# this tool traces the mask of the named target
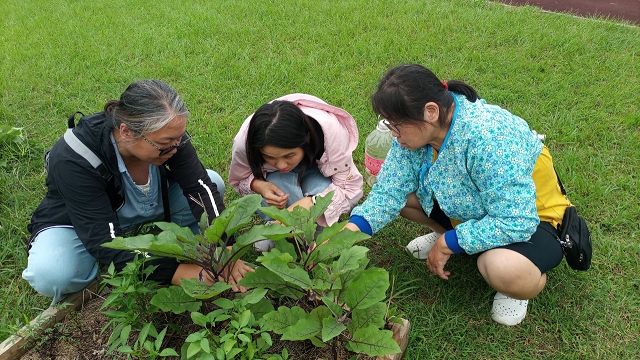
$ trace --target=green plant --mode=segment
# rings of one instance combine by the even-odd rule
[[[0,125],[0,143],[20,143],[24,141],[24,137],[22,132],[22,128],[11,127],[4,125]]]
[[[156,353],[162,343],[165,331],[158,334],[154,325],[150,322],[152,315],[159,310],[150,301],[158,288],[157,283],[147,279],[157,266],[145,266],[147,257],[136,254],[133,260],[125,265],[121,271],[117,272],[113,264],[109,266],[101,284],[102,290],[109,284],[111,290],[101,306],[102,313],[110,319],[101,331],[111,328],[111,334],[107,342],[110,352],[116,350],[134,357],[151,356]],[[129,336],[133,332],[138,334],[137,338],[131,347]],[[149,343],[148,336],[155,337],[155,341]]]
[[[329,206],[333,193],[318,198],[315,205],[308,210],[298,206],[291,211],[268,207],[260,210],[277,221],[285,228],[292,229],[289,240],[275,239],[275,248],[256,259],[262,266],[242,280],[241,284],[248,287],[265,287],[280,295],[297,301],[293,307],[281,306],[263,317],[262,325],[264,329],[280,334],[282,339],[295,341],[308,340],[320,348],[341,335],[349,350],[373,356],[397,353],[401,350],[392,337],[392,332],[386,329],[388,305],[384,302],[389,284],[389,275],[385,269],[374,267],[368,267],[367,248],[356,244],[370,237],[364,233],[351,231],[344,228],[345,223],[337,223],[317,233],[316,221]]]
[[[256,211],[260,206],[261,199],[260,195],[254,194],[238,199],[232,203],[208,226],[206,214],[203,214],[200,224],[203,234],[195,234],[188,228],[179,226],[173,223],[159,222],[154,224],[162,230],[159,234],[147,234],[130,237],[120,237],[102,245],[109,248],[149,253],[160,256],[172,257],[179,260],[199,265],[210,279],[223,279],[209,286],[202,281],[187,279],[182,280],[180,286],[190,296],[196,299],[210,299],[231,288],[227,283],[228,279],[228,269],[234,260],[238,259],[251,248],[252,244],[266,236],[272,239],[281,239],[287,237],[293,228],[271,225],[252,225],[251,221]],[[236,239],[233,245],[229,245],[232,239]]]
[[[117,350],[122,353],[127,354],[128,358],[145,359],[155,359],[159,357],[178,356],[177,352],[171,348],[162,348],[162,344],[167,331],[166,326],[159,334],[153,324],[149,322],[142,327],[133,346],[125,345],[120,346]],[[126,343],[131,330],[131,325],[126,325],[119,336],[122,343]]]
[[[272,344],[271,337],[267,331],[260,329],[258,321],[263,314],[273,310],[273,306],[265,297],[267,289],[256,289],[232,300],[223,298],[217,299],[213,302],[218,308],[205,315],[199,312],[191,312],[191,318],[194,323],[203,328],[203,329],[188,336],[182,348],[182,357],[188,359],[232,359],[237,357],[243,359],[253,359],[264,358],[267,350]]]
[[[133,353],[134,348],[129,347],[127,340],[131,322],[135,319],[130,312],[146,314],[157,310],[179,314],[189,311],[194,323],[205,328],[188,336],[183,347],[183,356],[190,358],[206,358],[210,356],[232,358],[242,352],[242,358],[251,359],[263,354],[272,344],[268,333],[257,328],[255,324],[262,314],[273,310],[273,306],[264,296],[266,291],[253,290],[249,295],[232,300],[220,298],[212,302],[220,308],[206,315],[199,313],[203,300],[211,300],[230,288],[225,277],[226,269],[250,249],[252,244],[266,236],[275,239],[282,239],[291,234],[292,228],[275,225],[252,225],[252,218],[260,206],[261,199],[260,195],[252,195],[233,201],[209,226],[205,213],[200,222],[202,234],[193,234],[190,229],[172,223],[160,222],[154,224],[161,229],[160,233],[117,238],[103,245],[111,248],[148,253],[160,256],[169,256],[201,266],[210,279],[223,279],[208,286],[204,281],[185,279],[179,285],[158,289],[150,299],[151,309],[138,308],[127,311],[111,311],[109,315],[119,320],[110,339],[111,347]],[[153,267],[145,268],[135,264],[128,264],[123,271],[127,279],[136,279],[136,272],[141,271],[148,275]],[[121,278],[109,278],[107,283],[122,288],[126,281]],[[215,328],[220,321],[230,321],[220,328]],[[127,336],[116,334],[115,330],[127,332]],[[112,304],[119,300],[108,298],[108,303]],[[231,238],[236,241],[230,246]],[[216,334],[214,329],[222,333]]]
[[[22,132],[22,128],[11,127],[4,125],[0,125],[0,145],[20,144],[24,142],[24,136]],[[4,156],[0,156],[0,168],[7,167],[8,161]]]

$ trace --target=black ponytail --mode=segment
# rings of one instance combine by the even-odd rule
[[[475,102],[479,97],[475,89],[469,85],[461,81],[457,80],[448,80],[447,85],[449,90],[463,95],[471,102]]]

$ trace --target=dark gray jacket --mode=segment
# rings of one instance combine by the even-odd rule
[[[110,135],[113,129],[113,122],[106,117],[104,111],[92,115],[83,117],[73,131],[77,137],[102,160],[106,176],[91,166],[87,160],[71,149],[64,139],[58,140],[49,153],[48,172],[46,182],[47,194],[33,214],[28,229],[32,235],[31,240],[41,231],[51,226],[72,225],[88,252],[104,265],[113,262],[119,269],[134,257],[130,252],[109,249],[99,246],[116,236],[123,235],[116,212],[126,201],[114,147],[111,142]],[[199,160],[191,143],[186,143],[162,166],[166,169],[167,180],[176,181],[182,188],[187,199],[193,198],[202,200],[211,220],[224,210],[223,199]],[[169,282],[178,264],[172,259],[164,259],[156,263],[159,267],[153,277],[162,282]],[[196,219],[200,219],[204,208],[189,199],[191,210]]]

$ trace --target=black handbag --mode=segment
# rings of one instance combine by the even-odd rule
[[[590,232],[585,220],[578,214],[574,205],[566,208],[562,223],[559,229],[559,239],[566,261],[571,268],[577,270],[585,271],[590,268],[592,256],[592,246]]]
[[[586,221],[578,214],[577,209],[573,206],[568,206],[565,211],[562,222],[558,230],[560,244],[567,262],[570,267],[575,270],[585,271],[590,268],[592,256],[592,245],[590,233]],[[562,194],[566,196],[566,192],[556,171],[558,181]]]

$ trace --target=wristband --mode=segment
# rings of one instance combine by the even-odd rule
[[[313,195],[312,197],[311,195],[311,200],[313,205],[316,205],[316,196],[318,195]]]

